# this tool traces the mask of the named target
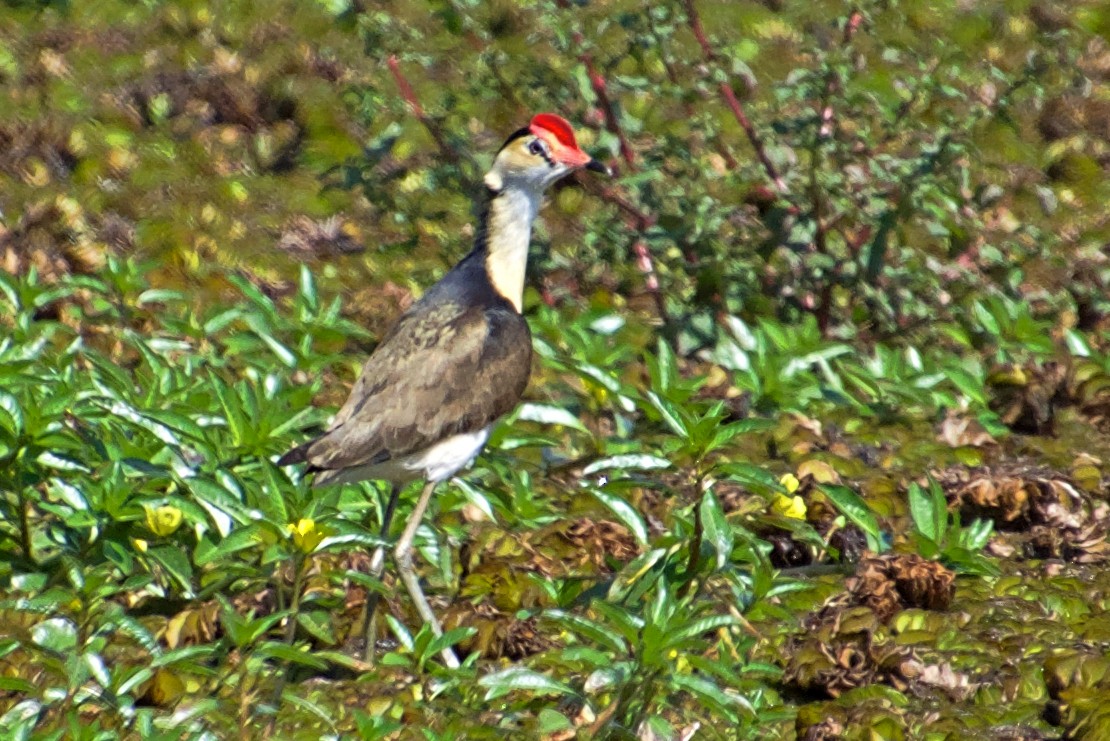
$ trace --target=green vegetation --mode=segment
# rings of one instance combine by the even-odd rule
[[[162,2],[7,0],[0,8],[0,726],[7,738],[353,738],[1100,739],[1110,736],[1110,582],[1104,564],[1110,553],[1110,10],[1101,2],[755,2],[569,2]],[[527,401],[499,427],[476,467],[441,493],[418,537],[420,569],[448,634],[423,631],[388,568],[382,581],[367,576],[388,492],[369,484],[317,490],[273,460],[326,421],[389,320],[469,248],[477,183],[501,140],[537,110],[556,110],[578,125],[584,147],[619,170],[613,182],[570,181],[553,193],[535,239],[526,302],[538,357]],[[372,663],[361,642],[368,594],[383,594]],[[456,672],[437,660],[445,644],[466,657]]]

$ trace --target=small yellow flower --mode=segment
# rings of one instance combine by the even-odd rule
[[[294,524],[290,523],[287,527],[295,546],[304,553],[312,553],[330,533],[330,529],[325,527],[318,527],[313,519],[302,518]]]
[[[803,520],[805,519],[807,508],[802,496],[795,495],[791,497],[780,493],[776,495],[771,507],[772,511],[788,518]]]
[[[138,551],[142,553],[146,553],[148,549],[148,543],[145,539],[140,539],[132,538],[133,545]]]
[[[183,517],[181,510],[171,505],[165,505],[157,507],[144,506],[146,514],[146,525],[154,534],[160,537],[165,537],[174,533],[182,523]]]
[[[779,481],[789,494],[793,494],[799,488],[800,483],[797,477],[791,473],[786,473],[781,477]]]

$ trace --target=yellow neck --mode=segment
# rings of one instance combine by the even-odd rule
[[[541,195],[519,189],[507,188],[491,199],[485,225],[485,242],[486,248],[485,267],[493,288],[513,305],[519,313],[522,309],[523,291],[532,223],[538,213]]]

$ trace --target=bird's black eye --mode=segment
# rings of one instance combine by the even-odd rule
[[[541,139],[534,139],[528,144],[528,149],[531,154],[547,158],[547,146]]]

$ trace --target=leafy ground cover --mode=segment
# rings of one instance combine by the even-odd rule
[[[0,611],[0,727],[14,738],[758,738],[1099,739],[1110,735],[1107,550],[1110,437],[1108,254],[1110,15],[1100,3],[680,2],[643,9],[640,3],[223,3],[6,3],[0,16],[0,180]],[[423,575],[450,630],[440,641],[420,626],[392,580],[367,577],[386,493],[370,484],[317,491],[272,461],[327,419],[388,320],[468,248],[475,183],[505,133],[544,108],[579,122],[586,146],[618,167],[614,183],[569,182],[554,194],[537,235],[526,305],[538,358],[527,400],[499,429],[473,470],[442,493],[419,538]],[[446,643],[467,657],[456,672],[436,660]],[[383,595],[377,620],[364,614],[371,594]]]

